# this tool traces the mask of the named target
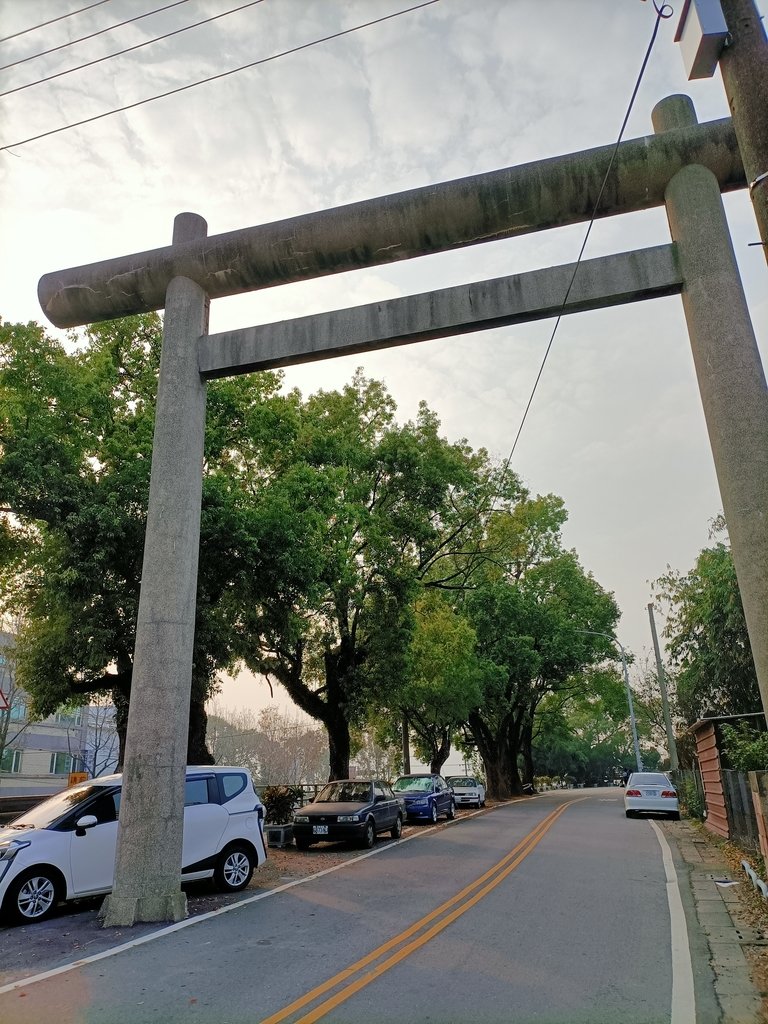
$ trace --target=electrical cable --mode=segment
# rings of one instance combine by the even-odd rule
[[[4,37],[0,38],[0,43],[3,43],[41,28],[46,27],[57,22],[84,12],[110,1],[111,0],[96,0],[96,2],[92,3],[87,6],[49,20],[45,22],[37,24]]]
[[[0,66],[0,71],[8,69],[37,58],[48,55],[77,44],[97,37],[113,30],[181,5],[190,1],[188,0],[174,0],[174,2],[99,30],[90,34],[37,53]]]
[[[429,6],[439,2],[439,0],[425,0],[422,2],[402,10],[291,48],[241,66],[177,88],[71,123],[7,145],[0,146],[0,152],[8,151],[18,147],[59,133],[74,128],[88,124],[109,116],[136,108],[159,99],[165,98],[211,82],[216,81],[248,69],[262,65],[280,58],[347,35]]]
[[[509,455],[504,464],[502,479],[506,473],[515,451],[540,381],[578,271],[608,179],[613,167],[641,83],[656,39],[661,21],[670,18],[674,12],[670,5],[665,3],[659,4],[654,0],[654,8],[656,12],[656,19],[651,37],[614,147],[599,190],[577,259],[548,343]]]
[[[100,57],[77,66],[4,91],[0,92],[0,98],[22,91],[29,88],[95,65],[113,58],[118,57],[142,48],[151,44],[182,33],[190,29],[196,28],[263,2],[265,0],[252,0],[248,3],[183,27],[107,55]]]

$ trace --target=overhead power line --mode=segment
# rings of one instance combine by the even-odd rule
[[[2,43],[37,30],[86,11],[111,1],[109,0],[95,0],[97,1],[79,9],[38,24],[29,27],[4,37],[0,38],[0,43]]]
[[[0,71],[8,69],[37,58],[48,55],[77,44],[94,38],[116,29],[189,2],[189,0],[174,0],[174,2],[99,30],[89,34],[37,53],[0,66]]]
[[[137,108],[141,106],[238,73],[251,68],[256,67],[315,46],[353,33],[440,2],[437,0],[425,0],[423,2],[402,10],[308,42],[241,66],[171,90],[68,124],[10,144],[0,146],[0,153],[59,133],[97,121],[103,118]]]
[[[265,0],[251,0],[248,3],[183,27],[104,56],[95,59],[69,69],[55,73],[17,87],[0,92],[0,98],[55,79],[93,66],[100,63],[126,54],[200,26],[204,25],[263,2]]]
[[[558,314],[556,319],[540,366],[509,455],[504,465],[504,474],[507,471],[523,429],[567,304],[595,219],[596,214],[616,158],[641,83],[657,36],[661,21],[670,18],[674,10],[667,4],[654,1],[654,7],[656,11],[656,19],[650,40],[622,122],[620,130],[601,184],[575,265]]]

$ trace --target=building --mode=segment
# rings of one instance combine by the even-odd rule
[[[63,708],[44,720],[31,721],[28,712],[29,696],[16,684],[12,654],[12,636],[0,632],[0,796],[46,795],[66,788],[71,772],[85,772],[88,776],[103,775],[115,770],[118,753],[118,742],[114,724],[114,707],[105,701],[78,708]]]

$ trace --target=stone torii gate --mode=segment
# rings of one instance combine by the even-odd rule
[[[746,187],[745,177],[730,119],[698,125],[688,97],[669,97],[654,109],[654,136],[622,142],[601,194],[613,145],[405,192],[274,223],[208,237],[204,219],[189,213],[178,215],[169,247],[46,275],[38,285],[42,310],[57,327],[65,327],[165,308],[149,503],[137,629],[114,890],[103,908],[105,924],[126,926],[141,921],[177,920],[186,915],[186,900],[179,888],[188,721],[194,628],[207,379],[413,342],[681,292],[764,705],[768,708],[768,540],[765,517],[768,506],[768,391],[722,207],[721,192]],[[558,267],[212,336],[207,331],[209,300],[215,298],[589,220],[598,195],[597,218],[666,205],[673,244],[582,262],[564,308],[573,266]]]

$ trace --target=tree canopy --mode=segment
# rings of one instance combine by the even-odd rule
[[[687,573],[670,571],[655,583],[660,595],[668,604],[667,624],[664,631],[672,664],[678,712],[688,724],[706,715],[728,715],[761,711],[761,702],[748,634],[731,552],[722,517],[718,517],[713,523],[712,536],[723,538],[700,552],[692,569]]]

